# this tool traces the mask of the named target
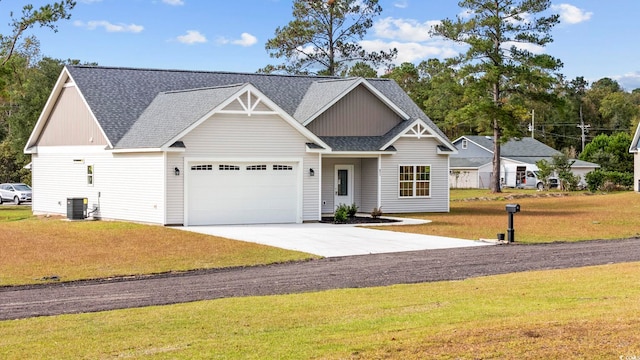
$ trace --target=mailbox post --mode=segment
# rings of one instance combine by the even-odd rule
[[[518,204],[507,204],[506,206],[506,210],[508,214],[508,227],[507,231],[508,239],[508,243],[513,243],[515,240],[515,232],[513,222],[513,217],[515,213],[520,212],[520,205]]]

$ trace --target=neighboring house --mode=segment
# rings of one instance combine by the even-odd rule
[[[458,154],[452,154],[450,158],[450,187],[455,188],[489,188],[493,169],[492,161],[494,144],[492,136],[462,136],[453,142],[458,150]],[[551,163],[553,156],[562,153],[530,137],[520,139],[513,139],[501,145],[500,151],[501,155],[501,171],[505,171],[502,167],[506,164],[531,164],[535,165],[537,161],[544,159]],[[574,175],[580,176],[580,181],[584,184],[584,178],[587,173],[599,167],[600,165],[576,159],[570,159],[573,163],[571,169]],[[503,173],[500,178],[505,178]]]
[[[365,213],[379,206],[387,213],[416,212],[445,212],[449,210],[449,155],[456,153],[456,148],[396,83],[387,79],[343,78],[74,66],[64,68],[25,148],[32,157],[33,213],[67,213],[67,198],[87,198],[89,210],[95,210],[96,217],[172,225],[275,223],[296,223],[321,220],[321,213],[332,213],[337,205],[354,203]]]
[[[629,151],[634,154],[634,187],[635,191],[640,192],[640,123],[635,132]]]

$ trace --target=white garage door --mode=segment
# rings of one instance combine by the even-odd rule
[[[298,189],[297,163],[249,162],[196,162],[188,164],[188,205],[188,225],[233,224],[281,223],[293,223],[297,221],[299,204]]]

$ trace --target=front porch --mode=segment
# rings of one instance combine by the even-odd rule
[[[323,156],[321,164],[321,214],[332,214],[337,206],[341,204],[350,205],[354,203],[358,206],[359,212],[369,213],[375,208],[381,206],[381,181],[380,177],[381,161],[381,155],[376,155],[372,157],[337,157]]]

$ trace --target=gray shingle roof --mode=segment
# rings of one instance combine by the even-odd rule
[[[533,138],[525,137],[527,138],[516,139],[512,139],[501,145],[500,150],[501,156],[506,157],[520,157],[527,156],[550,157],[557,154],[560,154],[560,152]],[[493,137],[487,136],[464,136],[469,140],[493,152]]]
[[[524,163],[534,164],[538,161],[544,159],[551,163],[554,155],[560,155],[560,152],[533,138],[512,139],[501,145],[500,151],[501,157]],[[477,164],[488,159],[488,162],[492,162],[492,158],[464,158],[459,155],[454,159],[452,156],[450,166],[453,167],[476,167],[472,164]],[[463,137],[487,149],[491,153],[493,153],[493,138],[490,136],[465,136]],[[571,159],[574,163],[574,167],[580,167],[595,168],[600,166],[597,164],[576,159]],[[486,162],[478,165],[478,166],[486,164]]]
[[[396,151],[392,146],[386,149],[380,149],[385,144],[384,137],[380,136],[343,136],[341,137],[321,137],[321,140],[331,147],[333,151],[383,151]]]
[[[189,127],[242,88],[243,84],[213,88],[166,92],[159,94],[144,111],[130,129],[115,146],[115,148],[147,148],[156,147],[160,144],[165,144],[181,132]]]
[[[338,87],[348,87],[351,80],[327,77],[191,71],[79,66],[66,66],[69,73],[84,97],[111,144],[120,147],[158,147],[164,145],[161,140],[171,138],[169,134],[188,124],[196,115],[186,115],[187,105],[177,105],[178,99],[187,100],[201,111],[207,108],[213,108],[224,94],[223,87],[248,83],[254,86],[289,115],[311,114],[323,107],[322,103],[341,91]],[[387,79],[367,79],[368,82],[410,116],[412,120],[421,119],[446,142],[450,141],[394,81]],[[164,121],[175,121],[175,124],[158,124],[153,122],[152,114],[161,114],[164,108],[178,112],[177,118],[164,116]],[[310,91],[317,96],[324,91],[325,97],[319,100],[304,98]],[[330,91],[325,91],[328,86],[339,86]],[[214,97],[207,101],[205,94]],[[191,92],[180,91],[201,89]],[[392,131],[400,132],[395,127]],[[406,121],[407,126],[411,123]]]
[[[454,157],[450,157],[450,168],[478,168],[484,165],[488,164],[492,162],[492,158],[487,157],[477,158],[468,158]]]

